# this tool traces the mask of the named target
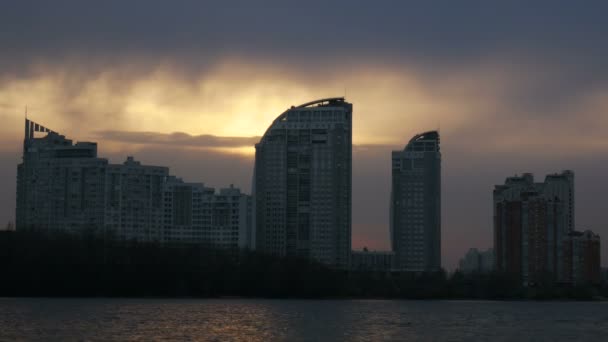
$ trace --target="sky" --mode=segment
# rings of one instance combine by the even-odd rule
[[[320,98],[344,96],[353,106],[353,248],[389,249],[390,152],[402,148],[414,134],[438,128],[441,135],[442,169],[442,263],[451,270],[470,247],[487,248],[492,246],[492,188],[514,174],[533,172],[539,182],[548,174],[571,168],[575,173],[577,230],[591,229],[602,236],[602,265],[608,265],[608,226],[602,212],[606,209],[608,159],[608,27],[605,18],[608,3],[597,1],[576,2],[566,1],[347,1],[116,1],[0,1],[0,190],[0,224],[14,220],[16,167],[21,157],[25,105],[30,118],[77,141],[98,141],[100,155],[120,164],[129,154],[144,163],[169,166],[172,174],[217,188],[233,184],[250,193],[255,143],[275,118],[289,107]]]

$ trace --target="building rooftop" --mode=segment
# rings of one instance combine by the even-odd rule
[[[331,98],[326,98],[312,101],[296,106],[297,107],[292,106],[291,109],[297,108],[316,107],[330,106],[341,105],[345,103],[345,98],[343,97],[335,97]]]
[[[436,131],[428,131],[423,133],[417,134],[414,137],[410,139],[409,143],[416,142],[414,141],[431,140],[439,140],[439,133]]]

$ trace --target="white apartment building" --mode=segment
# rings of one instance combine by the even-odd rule
[[[74,232],[90,229],[98,232],[102,231],[123,240],[152,241],[163,243],[200,243],[221,248],[250,248],[252,244],[252,225],[251,196],[241,193],[239,189],[231,186],[216,193],[213,188],[207,188],[201,183],[187,183],[169,175],[168,167],[144,165],[129,156],[123,164],[108,164],[107,159],[97,158],[97,143],[81,142],[76,143],[38,124],[26,119],[23,162],[18,165],[17,188],[16,229],[34,228],[48,230],[52,229]]]
[[[201,243],[227,249],[241,249],[249,247],[252,239],[251,204],[251,196],[241,193],[239,189],[232,187],[221,189],[217,194],[213,188],[205,187],[203,183],[187,183],[172,176],[164,185],[163,196],[163,220],[164,224],[163,241],[168,243],[175,242],[192,242]]]
[[[352,125],[352,105],[341,98],[328,98],[314,101],[290,108],[275,119],[256,146],[253,192],[255,200],[256,233],[256,249],[268,254],[280,256],[296,256],[312,259],[337,268],[348,268],[351,251]]]

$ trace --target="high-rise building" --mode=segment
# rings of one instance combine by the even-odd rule
[[[167,167],[143,165],[130,156],[123,164],[108,164],[108,160],[97,157],[97,144],[89,142],[76,143],[36,123],[26,120],[23,160],[18,166],[17,189],[16,228],[52,229],[73,232],[81,232],[86,229],[103,230],[122,240],[154,241],[162,243],[199,243],[226,249],[250,248],[252,239],[251,196],[241,193],[239,189],[231,186],[216,193],[214,189],[205,187],[202,183],[186,183],[170,175]]]
[[[123,164],[111,164],[107,166],[106,177],[106,203],[105,207],[106,227],[114,232],[121,239],[144,241],[162,241],[163,217],[162,205],[163,185],[170,172],[167,167],[143,165],[130,156]]]
[[[598,284],[601,280],[600,253],[600,236],[588,230],[583,232],[575,231],[571,232],[563,242],[564,266],[564,277],[560,281],[575,284]]]
[[[341,98],[329,98],[306,103],[289,109],[275,119],[256,146],[256,153],[253,186],[256,223],[256,249],[265,253],[280,256],[288,255],[309,258],[337,268],[348,268],[351,251],[351,183],[352,161],[352,105]]]
[[[164,220],[163,241],[168,243],[175,242],[194,242],[227,249],[239,249],[248,248],[251,244],[251,229],[252,225],[251,218],[251,196],[241,193],[239,189],[232,186],[222,189],[217,194],[213,188],[206,187],[201,183],[186,183],[172,176],[164,185]]]
[[[392,182],[390,212],[390,227],[392,248],[395,254],[395,262],[396,268],[405,271],[438,271],[441,267],[441,157],[439,132],[431,131],[413,137],[402,151],[392,151]]]
[[[542,186],[542,192],[549,198],[559,198],[564,204],[563,215],[562,219],[563,223],[561,224],[564,229],[564,234],[566,235],[575,230],[575,213],[574,206],[575,202],[574,191],[574,173],[570,170],[565,170],[561,173],[557,173],[546,175],[544,183],[538,183],[537,186]]]
[[[493,193],[494,221],[494,247],[496,254],[496,267],[498,271],[509,273],[522,281],[523,285],[530,285],[545,280],[552,279],[556,281],[563,281],[566,276],[565,271],[563,242],[574,229],[574,175],[572,171],[565,171],[560,174],[554,174],[548,175],[543,183],[535,183],[532,174],[526,173],[521,176],[508,177],[503,185],[496,185]]]
[[[18,166],[17,174],[16,229],[32,228],[53,230],[80,231],[85,228],[96,229],[103,227],[104,217],[104,185],[107,160],[97,157],[97,144],[90,142],[79,142],[75,144],[64,136],[26,119],[23,152],[23,161]]]

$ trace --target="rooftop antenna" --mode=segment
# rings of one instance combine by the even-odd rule
[[[25,107],[25,117],[27,120],[27,104]]]

